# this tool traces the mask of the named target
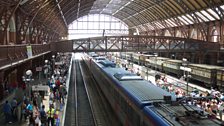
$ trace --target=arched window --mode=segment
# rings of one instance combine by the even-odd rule
[[[110,36],[115,35],[113,36],[120,35],[128,35],[128,27],[125,23],[118,19],[114,17],[108,15],[98,14],[94,14],[90,15],[84,16],[76,20],[69,25],[69,34],[68,39],[89,38],[88,37]]]

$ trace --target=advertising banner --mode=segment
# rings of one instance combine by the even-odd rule
[[[27,50],[27,54],[28,58],[31,58],[32,56],[32,46],[26,46]]]

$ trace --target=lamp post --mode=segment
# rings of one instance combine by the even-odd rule
[[[49,70],[49,63],[48,65],[49,61],[47,60],[45,60],[44,70],[45,78],[48,78]]]
[[[154,53],[155,59],[155,72],[157,69],[157,60],[158,54],[156,53]]]
[[[184,71],[184,76],[183,74],[184,78],[188,79],[187,80],[187,83],[186,88],[187,96],[188,94],[188,89],[189,77],[189,73],[191,70],[191,68],[188,68],[188,65],[189,63],[186,58],[183,58],[182,61],[183,68],[181,65],[180,69]]]
[[[25,76],[22,76],[23,81],[27,84],[28,92],[29,97],[31,97],[31,90],[30,87],[31,89],[30,82],[34,80],[32,77],[32,71],[31,70],[27,70],[25,73]]]
[[[52,74],[54,74],[55,64],[55,55],[52,55]]]

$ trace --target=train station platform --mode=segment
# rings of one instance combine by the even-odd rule
[[[66,111],[67,99],[67,95],[64,95],[64,103],[60,102],[56,100],[56,96],[53,100],[51,98],[53,90],[56,85],[56,80],[59,80],[62,76],[63,80],[65,77],[65,79],[62,84],[62,80],[59,86],[64,88],[65,88],[66,93],[68,91],[70,80],[71,69],[72,61],[72,56],[70,59],[68,58],[69,61],[64,62],[67,67],[61,66],[60,67],[61,68],[68,68],[67,74],[63,74],[63,78],[61,73],[55,80],[54,84],[51,84],[51,82],[52,78],[47,78],[43,76],[34,76],[34,81],[32,82],[32,86],[27,87],[23,90],[19,88],[13,93],[1,103],[0,125],[19,126],[26,126],[30,125],[30,119],[28,115],[23,113],[27,113],[28,105],[25,105],[25,110],[23,104],[27,103],[26,102],[25,103],[26,99],[28,104],[32,104],[34,110],[34,100],[36,97],[37,104],[38,102],[38,96],[40,96],[42,101],[40,105],[36,105],[38,106],[39,114],[40,114],[43,104],[45,107],[44,111],[47,113],[51,105],[53,105],[55,109],[55,118],[57,117],[57,119],[55,119],[55,124],[57,126],[63,126],[64,124],[64,120]],[[17,102],[17,106],[15,110],[10,117],[10,121],[6,123],[5,120],[5,116],[3,112],[3,107],[5,103],[6,99],[8,101],[11,106],[11,104],[13,99],[15,99],[19,102]],[[31,93],[32,93],[31,97],[27,96],[28,94],[28,88],[32,89]],[[22,96],[24,98],[22,99],[18,99],[18,94]],[[59,67],[55,65],[55,69],[59,69]],[[39,119],[39,126],[41,125],[41,121]],[[24,118],[24,115],[28,116],[26,117],[28,118]]]

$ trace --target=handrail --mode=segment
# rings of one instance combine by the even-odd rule
[[[28,59],[27,52],[27,46],[31,46],[32,47],[31,52],[32,50],[32,55],[35,56],[45,52],[51,51],[51,49],[50,44],[35,44],[29,45],[25,44],[27,45],[0,45],[0,67],[3,67],[1,66],[12,64],[14,62],[15,62],[26,59],[27,57]]]

